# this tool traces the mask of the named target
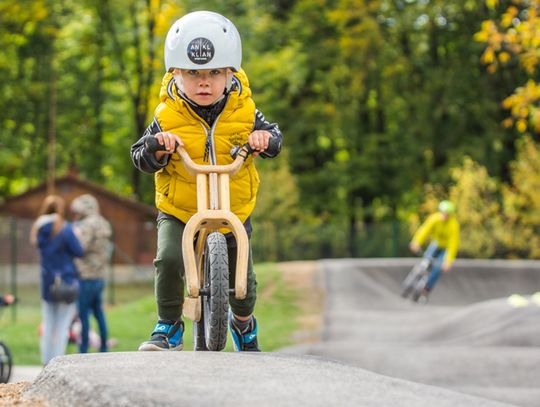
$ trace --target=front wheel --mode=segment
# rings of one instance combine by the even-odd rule
[[[226,344],[228,329],[228,311],[229,285],[228,254],[226,238],[222,233],[216,232],[209,234],[206,241],[204,259],[204,270],[205,288],[208,288],[208,295],[203,297],[203,307],[201,319],[204,323],[204,332],[206,348],[211,351],[220,351],[224,349]]]
[[[194,351],[207,351],[208,349],[206,346],[205,330],[204,311],[204,305],[201,308],[201,317],[199,321],[193,321],[193,333]]]
[[[414,288],[414,291],[412,295],[412,299],[414,302],[418,302],[421,296],[424,294],[427,283],[428,277],[427,279],[427,275],[423,275],[421,279],[419,280],[418,281]]]
[[[416,285],[418,280],[421,276],[421,265],[417,263],[413,268],[408,274],[404,280],[402,284],[402,289],[401,296],[406,299],[411,293]]]
[[[12,364],[12,357],[8,347],[2,342],[0,342],[0,383],[8,383],[11,374]]]

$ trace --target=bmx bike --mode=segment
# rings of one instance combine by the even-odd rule
[[[0,383],[8,383],[11,376],[13,361],[11,352],[8,346],[2,341],[0,341]]]
[[[196,178],[197,198],[197,212],[190,218],[185,227],[182,238],[182,247],[187,295],[184,300],[183,315],[193,321],[193,339],[195,351],[222,351],[226,345],[228,326],[229,294],[243,300],[247,294],[247,276],[249,245],[247,233],[241,221],[230,209],[230,194],[229,181],[240,169],[245,161],[253,151],[248,143],[243,146],[232,149],[231,156],[235,159],[232,163],[224,165],[203,165],[195,163],[183,147],[177,146],[176,151],[188,172]],[[228,249],[225,234],[227,230],[233,233],[237,246],[236,269],[234,288],[229,289],[229,272]],[[152,152],[164,149],[155,138],[151,137],[146,141],[147,149]],[[278,148],[280,142],[271,137],[267,151]]]
[[[417,302],[423,293],[429,278],[433,264],[434,258],[430,256],[423,258],[413,267],[405,278],[402,283],[402,289],[401,296],[404,298],[411,296],[412,301]]]

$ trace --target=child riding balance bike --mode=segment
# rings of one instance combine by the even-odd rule
[[[131,148],[131,155],[135,166],[141,171],[155,174],[155,201],[158,209],[157,228],[158,238],[155,265],[155,289],[158,314],[158,321],[148,340],[139,345],[141,351],[164,350],[181,350],[183,346],[184,323],[181,318],[184,306],[184,277],[187,271],[188,307],[191,318],[196,320],[205,317],[201,314],[200,293],[208,304],[212,287],[203,285],[205,263],[210,262],[210,238],[197,213],[199,209],[220,209],[220,205],[230,198],[230,212],[237,218],[247,238],[232,225],[236,221],[228,214],[225,220],[229,225],[222,224],[235,232],[225,234],[229,277],[229,303],[228,324],[236,351],[259,351],[257,336],[258,328],[253,312],[256,300],[256,282],[249,244],[252,229],[250,217],[255,205],[259,179],[253,157],[271,158],[278,155],[281,147],[281,133],[277,125],[268,122],[252,100],[248,79],[241,68],[242,52],[240,36],[234,24],[221,15],[206,10],[187,14],[172,25],[165,40],[165,64],[167,72],[163,79],[160,94],[160,103],[155,110],[154,118],[143,135]],[[243,153],[242,164],[228,186],[228,177],[223,178],[215,171],[207,169],[194,177],[184,165],[190,159],[196,165],[214,167],[228,166],[234,161],[229,152],[246,144],[254,151],[251,157]],[[239,292],[236,282],[237,272],[244,273],[245,293]],[[205,255],[194,259],[193,244]],[[200,337],[201,325],[196,323],[194,327],[196,337]],[[219,346],[210,345],[210,350],[220,350],[222,341],[218,340]],[[219,222],[214,219],[209,227],[216,230]],[[224,197],[211,192],[226,190]],[[196,224],[188,222],[197,215]],[[203,182],[196,182],[202,177],[209,178]]]

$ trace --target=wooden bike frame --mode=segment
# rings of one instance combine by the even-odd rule
[[[201,316],[201,303],[200,290],[203,279],[203,256],[206,239],[209,233],[224,228],[230,230],[236,239],[237,247],[236,273],[234,294],[237,299],[245,299],[247,292],[247,273],[249,246],[248,236],[243,224],[239,219],[230,209],[230,189],[229,184],[230,178],[240,169],[248,155],[247,149],[245,147],[240,150],[234,162],[227,165],[202,165],[194,163],[185,149],[177,146],[177,152],[180,156],[186,169],[196,178],[197,192],[197,213],[190,218],[185,227],[182,240],[182,250],[184,262],[187,296],[184,302],[183,314],[188,318],[194,321],[199,321]],[[193,242],[198,232],[195,248]]]

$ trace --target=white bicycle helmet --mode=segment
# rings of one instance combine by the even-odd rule
[[[175,22],[169,30],[165,42],[165,48],[164,53],[166,70],[169,71],[174,68],[194,70],[205,69],[230,68],[237,72],[240,68],[242,57],[241,39],[237,29],[231,21],[219,14],[208,11],[198,11],[187,14]]]

